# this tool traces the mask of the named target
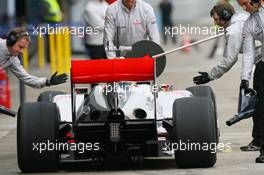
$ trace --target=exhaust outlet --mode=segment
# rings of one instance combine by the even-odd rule
[[[134,116],[138,119],[145,119],[147,116],[147,114],[145,110],[138,108],[139,109],[135,109],[133,112]]]
[[[96,111],[91,112],[90,117],[90,119],[94,121],[99,120],[101,115],[100,111],[94,110]]]

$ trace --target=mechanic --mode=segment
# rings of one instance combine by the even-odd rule
[[[104,39],[104,44],[106,49],[115,46],[131,46],[135,43],[142,40],[150,40],[159,44],[160,40],[156,19],[153,8],[152,9],[151,5],[142,0],[118,0],[109,6],[106,12],[105,20]],[[118,90],[115,88],[114,84],[110,84],[107,86],[112,88],[112,92],[105,93],[108,105],[111,109],[115,109],[115,94]],[[108,59],[112,59],[117,57],[121,57],[125,56],[124,53],[116,54],[117,52],[106,50],[106,54]],[[118,84],[121,87],[127,87],[129,83],[125,82],[122,82]],[[126,94],[129,93],[125,88],[121,91]],[[119,98],[119,104],[124,103]]]
[[[218,4],[214,6],[210,12],[211,17],[214,19],[214,24],[224,28],[225,30],[226,44],[223,55],[223,59],[207,73],[208,72],[198,72],[202,75],[197,76],[193,78],[194,83],[198,85],[200,84],[204,84],[216,79],[220,78],[224,73],[228,72],[237,61],[238,60],[238,56],[242,47],[242,34],[243,26],[248,17],[248,15],[244,14],[236,14],[234,9],[232,5],[226,2],[223,2]]]
[[[45,86],[48,86],[60,84],[66,82],[67,78],[67,74],[63,74],[57,75],[57,72],[52,75],[50,79],[46,78],[40,78],[33,76],[26,72],[22,65],[21,65],[20,61],[18,57],[22,54],[23,50],[23,49],[27,48],[31,40],[29,34],[25,29],[21,28],[14,28],[16,29],[12,29],[8,35],[6,40],[4,39],[0,39],[0,67],[9,70],[15,74],[19,79],[28,85],[34,88],[41,88]]]
[[[159,3],[159,7],[161,14],[162,27],[163,39],[164,44],[167,44],[167,37],[165,29],[169,27],[173,27],[174,26],[172,20],[173,22],[172,17],[172,13],[174,9],[172,2],[169,0],[162,0],[160,4]],[[176,36],[172,36],[171,38],[174,45],[175,43],[176,45]]]
[[[210,81],[220,78],[224,73],[228,72],[237,61],[238,59],[238,55],[242,49],[242,39],[243,27],[249,15],[243,14],[235,14],[234,9],[231,4],[225,3],[214,7],[211,12],[211,16],[214,18],[215,24],[225,28],[226,44],[224,54],[224,58],[214,67],[213,67],[209,73],[205,72],[199,72],[201,75],[193,78],[194,83],[198,85],[207,83]],[[242,146],[240,149],[243,151],[258,151],[260,148],[262,142],[262,138],[259,133],[256,126],[255,121],[254,123],[253,132],[252,137],[253,135],[253,139],[250,144],[246,146]],[[254,47],[254,54],[253,56],[256,61],[260,60],[261,55],[259,49]]]
[[[263,42],[264,38],[264,8],[262,0],[237,0],[240,6],[246,11],[250,13],[250,16],[246,22],[243,29],[243,56],[241,74],[241,83],[240,88],[247,90],[249,87],[249,82],[251,78],[253,66],[255,62],[254,56],[255,52],[254,48],[256,39],[262,43],[261,58],[255,67],[253,83],[253,88],[257,91],[258,95],[258,102],[256,105],[255,112],[253,116],[253,131],[252,135],[254,139],[253,140],[251,145],[257,145],[257,146],[261,145],[260,156],[256,158],[256,163],[264,163],[264,75],[263,77],[264,71],[264,48]]]
[[[153,41],[159,44],[160,40],[156,19],[153,8],[147,3],[142,0],[118,0],[110,5],[107,10],[106,14],[104,36],[104,44],[107,49],[108,46],[112,47],[117,45],[116,41],[117,33],[117,28],[119,28],[119,33],[118,37],[120,46],[131,46],[135,43],[139,41],[148,39]],[[115,52],[110,52],[106,51],[107,58],[115,58],[116,56]]]

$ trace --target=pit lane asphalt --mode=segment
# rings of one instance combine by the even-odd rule
[[[226,150],[218,152],[217,162],[214,167],[203,169],[180,169],[175,166],[173,159],[149,159],[144,161],[143,165],[135,167],[121,162],[116,162],[112,165],[97,168],[90,165],[81,163],[77,164],[67,164],[62,166],[60,171],[56,173],[46,173],[49,174],[96,174],[101,175],[105,174],[126,175],[148,175],[152,174],[157,175],[169,174],[186,175],[226,175],[246,175],[250,174],[255,175],[262,175],[264,171],[264,164],[258,164],[254,163],[255,159],[259,152],[241,152],[239,149],[240,146],[248,144],[251,140],[252,119],[240,122],[232,127],[225,126],[225,121],[235,114],[237,106],[239,79],[239,73],[241,64],[241,60],[234,66],[231,71],[220,79],[209,83],[216,95],[218,116],[221,133],[220,142],[226,144],[231,143],[232,150]],[[206,59],[212,46],[212,42],[207,43],[199,46],[198,50],[192,49],[191,53],[186,53],[180,52],[172,54],[168,56],[166,69],[162,76],[158,79],[160,83],[170,83],[175,84],[177,89],[185,89],[186,87],[193,86],[192,80],[193,76],[197,75],[197,71],[208,71],[215,63],[221,59],[221,54],[219,54],[213,59]],[[0,115],[0,175],[15,174],[21,173],[17,166],[16,151],[16,119]],[[69,80],[68,83],[54,87],[41,89],[33,89],[27,86],[27,101],[35,101],[41,92],[51,90],[58,90],[70,92]],[[12,95],[12,109],[17,110],[19,105],[18,80],[12,75],[10,76]],[[35,75],[42,76],[49,76],[48,68],[41,70],[33,67],[30,72]],[[174,45],[164,46],[165,50],[176,47]],[[36,63],[34,60],[31,66],[35,67]]]

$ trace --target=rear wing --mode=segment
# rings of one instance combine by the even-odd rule
[[[155,59],[147,55],[141,58],[117,59],[110,59],[88,60],[71,60],[71,84],[72,106],[72,110],[73,124],[76,120],[75,103],[75,85],[78,84],[102,83],[108,83],[126,81],[136,81],[138,82],[155,81]]]
[[[71,60],[71,80],[72,84],[76,84],[99,83],[105,83],[125,81],[152,81],[154,78],[154,59],[147,55],[142,58],[118,59],[111,59],[89,60]]]

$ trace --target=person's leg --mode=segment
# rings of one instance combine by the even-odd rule
[[[163,40],[164,44],[167,44],[167,35],[166,30],[167,26],[163,23],[165,22],[162,22],[162,32]]]
[[[264,144],[263,144],[260,150],[260,157],[259,155],[256,159],[256,163],[264,163]]]
[[[93,50],[93,46],[86,44],[85,43],[86,52],[87,56],[91,59],[92,59],[91,56],[92,54],[91,53]]]
[[[173,44],[177,44],[177,37],[178,36],[174,35],[172,37],[172,42]]]
[[[264,144],[264,75],[264,62],[260,61],[256,66],[255,72],[254,73],[253,88],[257,91],[258,95],[258,101],[255,108],[255,113],[253,117],[253,130],[252,135],[254,139],[256,139],[257,144],[261,145]]]
[[[92,45],[86,45],[86,47],[89,51],[90,59],[106,59],[106,55],[105,50],[103,45],[96,46]]]
[[[177,35],[172,35],[174,36],[170,36],[172,40],[173,45],[174,44],[177,44]],[[172,22],[171,23],[171,19],[168,25],[169,27],[173,28],[174,26]]]
[[[253,87],[257,92],[258,97],[258,101],[255,108],[255,112],[253,116],[253,126],[252,135],[253,139],[251,143],[247,146],[245,146],[241,147],[241,150],[244,151],[256,151],[260,150],[261,145],[264,144],[264,98],[264,64],[261,60],[256,66],[255,73],[254,71]]]
[[[106,58],[106,54],[105,50],[104,45],[98,45],[100,46],[96,46],[96,51],[95,55],[96,53],[96,58],[99,59],[106,59],[107,57]]]

